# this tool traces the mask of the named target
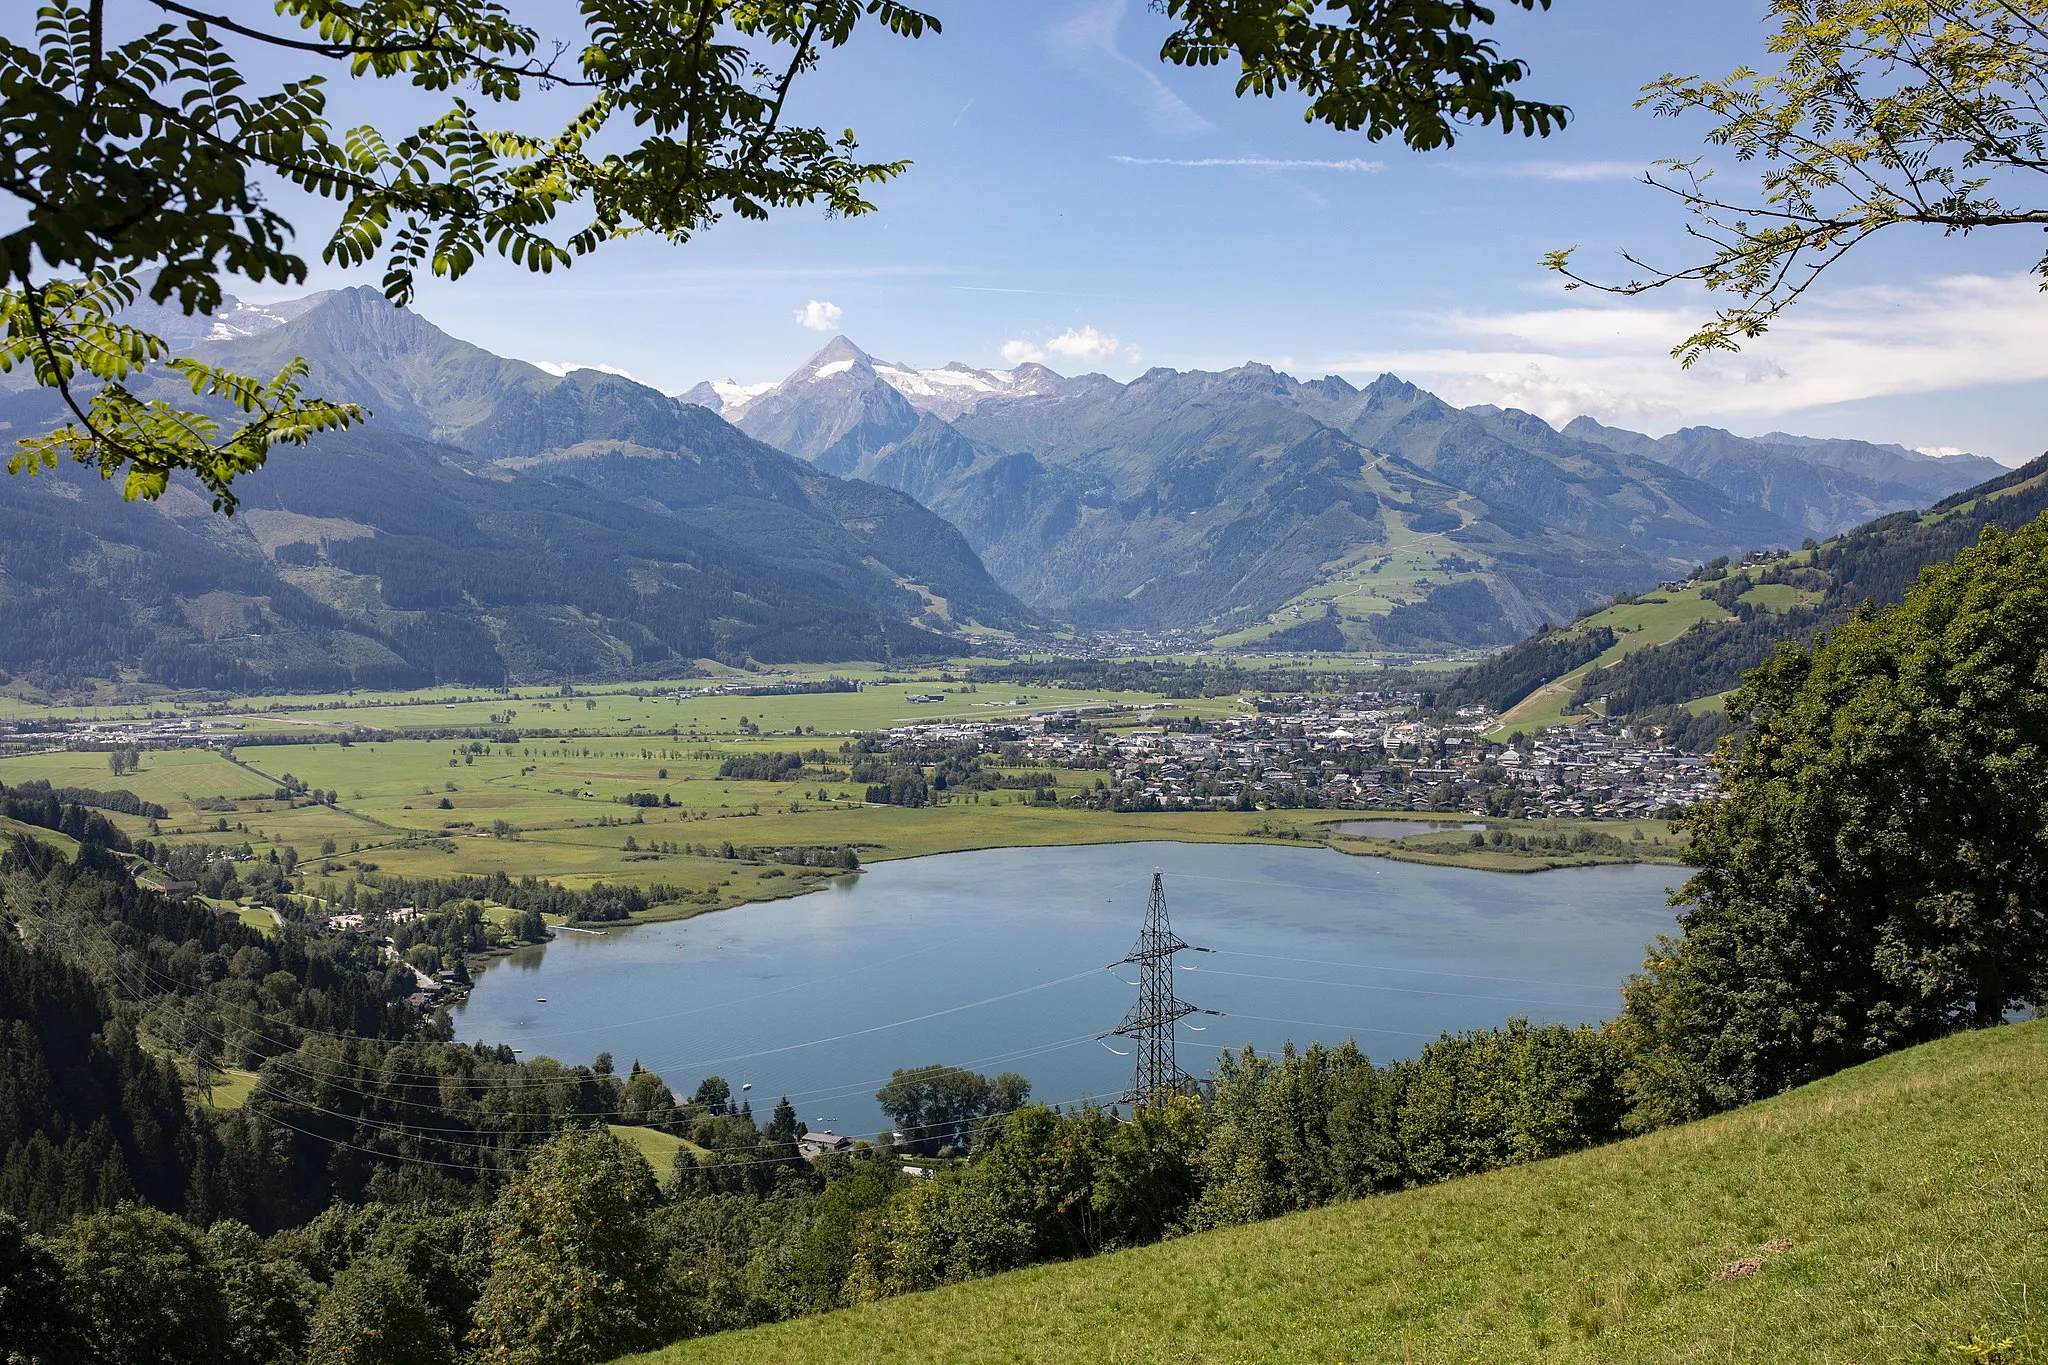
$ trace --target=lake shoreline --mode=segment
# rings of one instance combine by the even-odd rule
[[[1232,831],[1109,829],[1104,837],[1050,842],[995,840],[964,843],[960,846],[892,855],[886,848],[863,852],[866,867],[971,852],[1038,848],[1057,849],[1154,842],[1206,845],[1255,845],[1310,848],[1325,847],[1352,857],[1373,857],[1420,865],[1519,875],[1596,866],[1681,865],[1677,846],[1665,845],[1660,852],[1628,857],[1590,851],[1583,854],[1505,852],[1493,847],[1406,845],[1404,836],[1388,839],[1338,831],[1339,826],[1383,822],[1394,825],[1445,824],[1447,833],[1476,824],[1486,830],[1545,830],[1563,826],[1596,830],[1604,826],[1637,830],[1650,822],[1568,821],[1514,821],[1476,816],[1439,815],[1431,812],[1393,811],[1349,811],[1303,824]],[[632,914],[619,924],[673,923],[756,904],[769,904],[818,891],[836,876],[855,875],[866,868],[819,877],[803,877],[794,885],[765,894],[750,894],[719,903],[673,902]]]
[[[1179,1042],[1190,1070],[1206,1074],[1220,1050],[1355,1039],[1376,1058],[1411,1055],[1446,1031],[1495,1026],[1518,1014],[1543,1022],[1594,1023],[1616,1012],[1620,984],[1676,918],[1665,902],[1675,878],[1651,866],[1570,867],[1506,881],[1475,869],[1343,856],[1325,844],[1276,842],[1130,842],[992,849],[888,861],[747,915],[688,914],[666,922],[593,925],[605,934],[567,933],[492,961],[451,1016],[456,1033],[579,1064],[606,1050],[687,1088],[709,1074],[751,1084],[756,1107],[787,1094],[812,1127],[864,1134],[882,1123],[869,1098],[894,1069],[936,1062],[1027,1075],[1047,1102],[1075,1103],[1120,1093],[1130,1078],[1128,1055],[1096,1039],[1131,1008],[1130,973],[1104,969],[1127,953],[1143,919],[1150,874],[1163,870],[1176,933],[1212,952],[1181,962],[1176,988],[1198,1007],[1223,1013],[1189,1024]]]

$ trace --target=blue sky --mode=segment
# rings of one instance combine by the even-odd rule
[[[1767,60],[1760,0],[1560,0],[1547,15],[1504,14],[1500,41],[1535,67],[1526,91],[1570,104],[1578,117],[1565,133],[1538,141],[1473,130],[1454,150],[1425,155],[1303,125],[1297,100],[1234,99],[1227,71],[1180,71],[1155,60],[1165,23],[1140,0],[928,0],[946,31],[914,43],[873,32],[830,59],[799,96],[804,117],[857,130],[869,154],[915,161],[905,178],[875,191],[878,214],[846,222],[801,209],[768,224],[724,223],[686,246],[632,241],[545,279],[500,264],[424,291],[419,311],[455,334],[527,360],[614,366],[671,391],[705,378],[779,379],[836,330],[889,360],[996,365],[1035,355],[1064,372],[1225,367],[1255,358],[1304,376],[1340,373],[1359,383],[1389,368],[1456,401],[1513,403],[1560,422],[1579,412],[1656,433],[1703,421],[1753,433],[1775,428],[1979,451],[2015,463],[2048,448],[2048,303],[2024,274],[2041,249],[2038,235],[1918,236],[1872,247],[1746,355],[1683,374],[1666,352],[1706,307],[1698,297],[1660,296],[1636,303],[1566,294],[1537,265],[1544,250],[1574,244],[1596,269],[1624,246],[1676,261],[1684,248],[1675,204],[1632,178],[1654,158],[1697,155],[1703,128],[1632,109],[1638,87],[1666,70],[1713,73]],[[313,283],[376,282],[374,270]]]

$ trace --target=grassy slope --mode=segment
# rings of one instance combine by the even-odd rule
[[[1979,1331],[2017,1344],[1994,1362],[2041,1361],[2048,1335],[2048,1022],[1959,1037],[1896,1055],[1733,1114],[1570,1157],[1083,1262],[1035,1269],[777,1326],[681,1344],[647,1359],[666,1365],[784,1361],[1290,1361],[1859,1362],[1961,1359],[1950,1343]],[[1722,1278],[1725,1264],[1755,1255],[1765,1262],[1752,1277]],[[1790,1250],[1763,1252],[1771,1239],[1789,1239]]]
[[[1597,625],[1612,625],[1623,637],[1598,659],[1550,681],[1509,711],[1492,737],[1501,739],[1516,729],[1531,731],[1566,720],[1563,710],[1585,674],[1593,668],[1609,666],[1628,653],[1670,642],[1693,624],[1722,615],[1718,607],[1702,599],[1697,588],[1677,592],[1653,594],[1640,603],[1611,608],[1574,623],[1568,630],[1575,632]],[[1741,600],[1778,615],[1797,607],[1819,606],[1824,595],[1817,591],[1797,589],[1788,584],[1758,584],[1747,591]],[[2048,478],[2045,473],[1942,512],[1921,513],[1920,521],[1928,526],[1950,518],[1974,515],[1989,502],[2038,491]],[[1694,699],[1687,707],[1696,713],[1720,707],[1720,695]],[[1810,564],[1815,556],[1806,551],[1793,552],[1790,564]],[[1732,572],[1752,578],[1760,576],[1759,568]],[[1657,607],[1651,598],[1669,598],[1668,605]]]
[[[658,1179],[666,1180],[673,1169],[677,1154],[685,1150],[701,1154],[704,1150],[682,1138],[657,1129],[641,1126],[612,1124],[607,1126],[611,1133],[637,1150],[651,1165]]]
[[[1505,735],[1519,729],[1532,732],[1564,720],[1564,709],[1583,677],[1595,667],[1608,667],[1629,653],[1668,643],[1697,623],[1727,615],[1719,605],[1705,600],[1697,587],[1680,591],[1655,593],[1633,603],[1610,607],[1573,624],[1566,633],[1575,635],[1600,626],[1612,627],[1618,637],[1614,645],[1592,660],[1545,684],[1503,715],[1497,734]]]

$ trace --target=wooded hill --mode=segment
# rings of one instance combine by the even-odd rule
[[[1749,567],[1706,566],[1686,587],[1624,597],[1562,630],[1538,632],[1497,657],[1460,673],[1438,698],[1440,705],[1484,704],[1504,712],[1503,730],[1524,729],[1591,710],[1675,726],[1703,745],[1719,734],[1717,710],[1711,700],[1740,683],[1743,673],[1771,656],[1781,640],[1806,641],[1849,618],[1866,601],[1879,608],[1901,600],[1927,566],[1947,562],[1991,526],[2012,530],[2048,512],[2048,455],[1917,512],[1898,512],[1877,519],[1808,550]]]

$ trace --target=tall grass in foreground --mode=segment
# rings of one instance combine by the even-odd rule
[[[690,1341],[641,1359],[665,1365],[783,1361],[1323,1361],[1847,1362],[1969,1360],[2008,1365],[2048,1361],[2048,1021],[1958,1036],[1872,1062],[1743,1110],[1580,1154],[1079,1262],[1045,1266],[756,1330]]]

